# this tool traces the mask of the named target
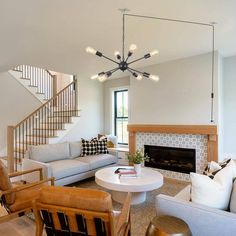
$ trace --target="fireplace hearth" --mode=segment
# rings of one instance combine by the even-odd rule
[[[161,146],[148,145],[144,145],[144,151],[150,158],[149,162],[145,162],[145,166],[150,167],[161,169],[178,172],[189,174],[191,172],[196,172],[196,151],[195,149],[185,148],[169,147]]]

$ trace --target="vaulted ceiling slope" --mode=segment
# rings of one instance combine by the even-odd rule
[[[101,51],[108,56],[113,57],[114,50],[121,50],[121,40],[122,18],[118,9],[126,7],[131,10],[130,13],[201,22],[209,23],[213,21],[217,22],[216,29],[216,47],[224,57],[236,54],[236,0],[150,0],[146,1],[140,0],[79,0],[13,0],[0,0],[0,71],[5,71],[17,64],[28,64],[72,74],[78,73],[82,76],[87,76],[110,68],[114,65],[108,61],[86,54],[85,48],[89,45]],[[141,64],[137,63],[136,67],[148,65],[204,53],[211,50],[211,32],[208,27],[168,22],[126,17],[125,26],[126,38],[126,48],[131,43],[137,44],[138,48],[136,55],[138,57],[155,48],[160,52],[158,56]]]

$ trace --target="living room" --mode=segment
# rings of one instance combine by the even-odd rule
[[[235,222],[235,205],[236,185],[233,181],[235,168],[232,159],[236,159],[235,137],[236,121],[234,109],[236,103],[235,86],[236,51],[235,42],[236,36],[235,1],[156,1],[152,0],[147,3],[132,1],[103,1],[97,3],[89,1],[76,2],[72,1],[25,1],[21,2],[9,1],[2,3],[0,28],[2,33],[0,68],[0,93],[2,98],[0,104],[2,112],[0,128],[0,157],[10,174],[37,168],[43,179],[56,177],[52,181],[57,185],[90,189],[102,190],[111,194],[113,209],[121,210],[126,198],[121,193],[132,192],[130,211],[131,219],[131,235],[145,235],[151,226],[155,228],[155,220],[162,215],[174,216],[183,221],[189,231],[185,235],[215,235],[220,231],[222,235],[236,235]],[[136,150],[147,153],[149,157],[141,171],[143,176],[148,169],[147,179],[132,178],[142,187],[129,186],[129,192],[124,186],[107,183],[114,174],[101,173],[98,171],[113,168],[113,173],[118,167],[132,163],[127,158],[127,153],[134,154]],[[14,77],[33,75],[32,88],[39,73],[51,73],[52,82],[42,84],[40,89],[53,82],[55,77],[60,82],[62,73],[71,76],[64,92],[59,89],[45,102],[40,100]],[[0,235],[34,235],[36,228],[33,214],[15,218],[0,224]],[[78,146],[82,139],[89,141],[99,134],[106,135],[109,154],[100,146],[101,150],[88,160],[87,154]],[[166,153],[168,147],[168,152],[186,154],[176,169],[170,169],[173,160],[153,159],[153,153]],[[61,122],[39,127],[38,121],[53,114],[50,121],[59,120]],[[210,191],[201,193],[198,187],[201,182]],[[27,182],[38,179],[38,175],[22,178]],[[190,184],[192,184],[191,201],[186,200]],[[96,145],[103,145],[104,140],[98,139]],[[27,133],[31,125],[36,133]],[[64,106],[52,111],[52,107],[61,106],[62,102]],[[126,60],[129,53],[127,69],[123,56]],[[48,148],[38,148],[34,144]],[[193,153],[192,162],[188,159]],[[201,177],[204,171],[208,176]],[[35,137],[29,142],[30,135]],[[54,166],[59,171],[53,172]],[[68,164],[74,168],[67,169]]]

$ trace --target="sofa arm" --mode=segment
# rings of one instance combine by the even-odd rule
[[[49,178],[53,177],[52,169],[49,163],[45,163],[36,161],[29,159],[23,159],[22,166],[22,171],[29,170],[37,168],[42,168],[43,175],[43,179]],[[37,173],[31,173],[33,174],[28,174],[24,176],[24,180],[30,183],[37,181],[38,181],[38,177]]]
[[[194,236],[209,236],[222,235],[220,236],[236,235],[236,214],[208,207],[173,197],[168,196],[161,194],[156,197],[156,203],[155,201],[156,207],[157,215],[171,215],[179,218],[185,221],[189,226],[193,235]]]

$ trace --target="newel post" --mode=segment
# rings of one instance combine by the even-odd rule
[[[7,157],[8,167],[8,171],[11,172],[9,173],[14,172],[14,126],[8,126],[7,129]]]
[[[53,75],[52,78],[53,78],[53,82],[52,85],[53,83],[52,93],[52,97],[55,97],[57,93],[57,82],[58,80],[57,75]],[[57,106],[57,99],[54,99],[53,102],[53,106]]]
[[[79,92],[78,80],[77,75],[73,75],[73,80],[75,83],[74,84],[75,98],[75,110],[79,110],[78,99],[78,90]]]

